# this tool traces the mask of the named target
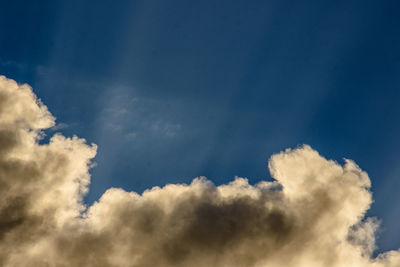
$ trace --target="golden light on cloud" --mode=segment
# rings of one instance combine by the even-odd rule
[[[67,138],[59,134],[54,135],[48,144],[38,144],[42,130],[53,126],[55,119],[41,102],[37,100],[29,86],[21,85],[2,76],[0,80],[0,266],[10,267],[63,266],[113,267],[138,266],[253,266],[292,267],[334,266],[391,267],[400,266],[400,251],[391,251],[372,258],[375,247],[375,233],[378,226],[377,219],[364,217],[372,202],[369,177],[352,160],[347,160],[344,166],[324,158],[307,145],[293,150],[288,149],[271,157],[269,161],[269,169],[275,181],[250,185],[245,178],[237,178],[229,184],[217,186],[204,178],[196,178],[190,185],[171,184],[162,188],[156,187],[139,194],[115,188],[108,189],[99,200],[88,208],[82,201],[90,182],[89,170],[96,151],[96,145],[87,145],[85,140],[76,137]]]

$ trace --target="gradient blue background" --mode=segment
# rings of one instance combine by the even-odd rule
[[[236,176],[248,177],[251,183],[270,178],[267,169],[267,159],[272,154],[304,143],[309,144],[324,156],[342,162],[343,157],[355,160],[371,176],[375,201],[368,215],[379,217],[384,222],[378,243],[381,251],[400,247],[400,167],[399,163],[400,105],[400,4],[396,1],[117,1],[1,1],[0,12],[0,73],[21,83],[29,83],[61,124],[58,130],[68,136],[75,134],[99,145],[96,168],[92,170],[93,180],[86,201],[92,203],[110,186],[141,192],[148,187],[170,183],[190,182],[196,176],[205,175],[217,184],[232,180]]]

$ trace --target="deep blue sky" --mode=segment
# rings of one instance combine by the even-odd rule
[[[378,243],[382,250],[400,247],[400,137],[400,75],[400,4],[396,1],[155,1],[3,1],[0,10],[0,73],[23,83],[29,83],[61,124],[68,127],[58,130],[69,136],[75,134],[99,145],[88,202],[94,201],[108,188],[112,186],[140,192],[149,187],[168,183],[189,182],[196,176],[206,176],[218,184],[232,180],[235,175],[247,177],[252,183],[269,178],[266,159],[273,153],[305,143],[309,144],[323,155],[341,162],[343,157],[355,160],[371,176],[375,201],[369,214],[383,219],[383,228]]]

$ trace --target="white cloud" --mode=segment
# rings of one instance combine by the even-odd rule
[[[364,217],[372,201],[369,177],[350,159],[342,166],[333,161],[325,159],[309,146],[304,146],[273,155],[269,161],[269,170],[276,181],[249,185],[246,179],[238,178],[226,185],[216,186],[204,178],[195,179],[190,185],[172,184],[147,190],[141,195],[111,187],[93,206],[85,207],[81,200],[89,188],[91,160],[96,155],[96,146],[86,144],[84,139],[63,137],[59,134],[54,135],[48,144],[39,144],[37,140],[42,130],[54,126],[54,119],[43,104],[38,101],[28,86],[0,77],[0,265],[8,267],[65,266],[252,266],[286,266],[290,267],[337,266],[389,267],[400,266],[400,251],[391,251],[372,259],[378,220]]]

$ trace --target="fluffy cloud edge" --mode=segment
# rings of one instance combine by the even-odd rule
[[[390,251],[371,258],[375,247],[375,235],[379,222],[373,218],[364,218],[372,202],[370,178],[352,161],[347,159],[343,166],[331,160],[327,160],[309,146],[304,145],[294,149],[288,149],[270,157],[268,166],[274,182],[264,181],[251,186],[246,179],[238,177],[230,183],[218,186],[203,177],[194,179],[191,184],[170,184],[163,187],[155,187],[140,194],[115,188],[108,189],[99,200],[90,206],[84,206],[83,199],[89,188],[91,161],[96,155],[96,145],[87,145],[85,140],[77,137],[67,138],[58,133],[52,136],[48,144],[38,144],[44,130],[55,126],[55,119],[28,85],[21,85],[0,75],[0,265],[5,266],[175,266],[354,266],[390,267],[400,266],[400,251]]]

